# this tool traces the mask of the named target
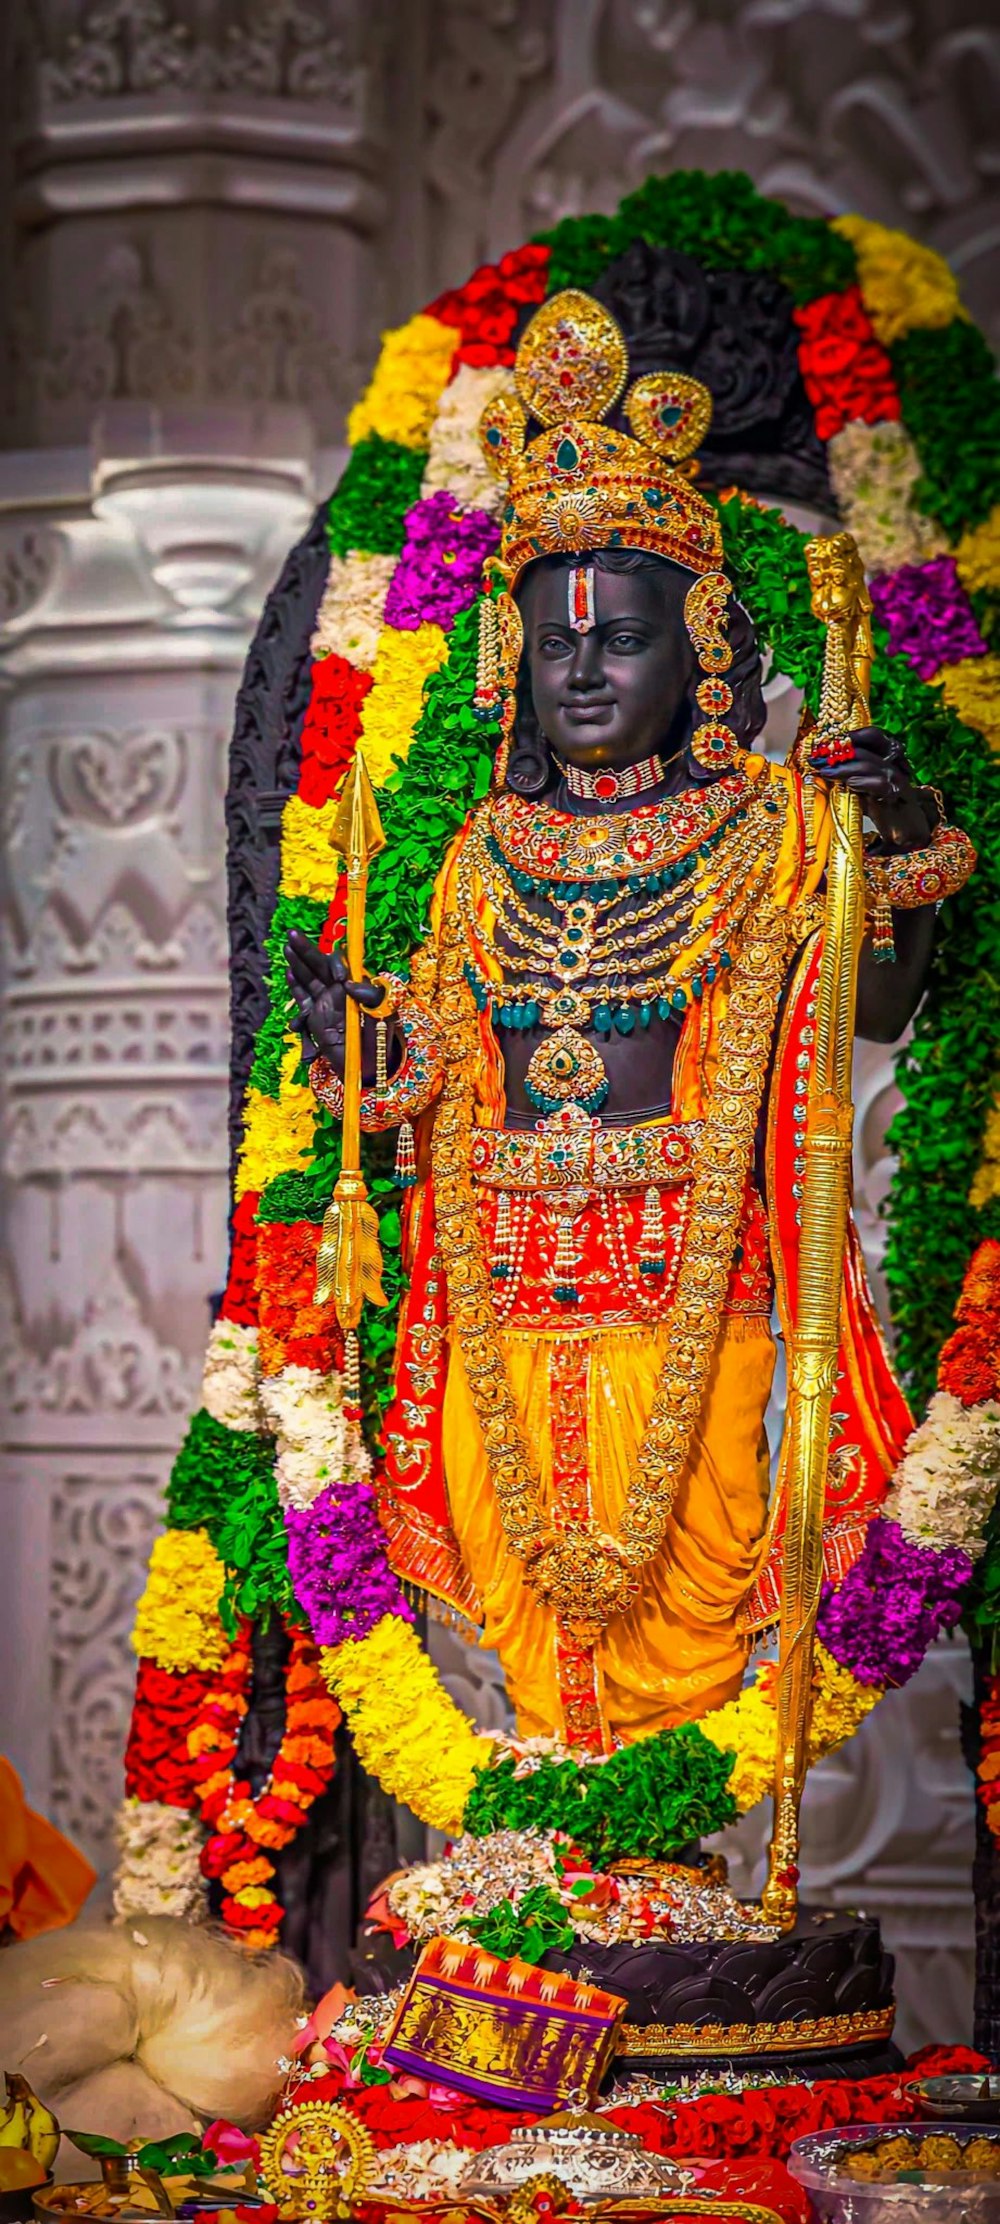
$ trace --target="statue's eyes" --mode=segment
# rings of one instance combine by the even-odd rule
[[[608,637],[607,646],[613,651],[621,651],[632,652],[643,649],[646,645],[645,637],[641,634],[626,628],[620,628]]]
[[[539,647],[542,652],[548,654],[566,654],[570,652],[571,645],[565,635],[553,633],[540,638]]]

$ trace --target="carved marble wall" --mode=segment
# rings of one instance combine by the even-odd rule
[[[0,14],[0,280],[7,345],[0,354],[0,634],[4,872],[0,886],[3,1194],[0,1736],[36,1798],[103,1861],[129,1698],[128,1624],[164,1476],[195,1388],[209,1293],[223,1274],[226,1026],[222,877],[222,760],[236,682],[255,608],[317,493],[333,482],[344,407],[374,355],[378,331],[476,263],[564,213],[609,205],[654,166],[742,167],[801,210],[853,207],[918,232],[956,263],[973,313],[998,334],[1000,30],[985,0],[417,0],[14,0]],[[835,1898],[877,1905],[913,1966],[920,1957],[927,2028],[957,2036],[968,2022],[970,1799],[956,1744],[960,1651],[946,1648],[811,1787],[809,1873]],[[892,1072],[882,1051],[859,1060],[858,1194],[875,1266]],[[490,1719],[500,1705],[478,1662],[448,1649],[448,1675]],[[748,1829],[735,1856],[749,1881],[760,1845]]]

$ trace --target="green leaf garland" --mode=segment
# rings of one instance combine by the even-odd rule
[[[693,1722],[654,1735],[614,1753],[608,1760],[590,1766],[544,1757],[530,1773],[519,1776],[513,1755],[478,1773],[463,1817],[463,1829],[478,1837],[502,1829],[564,1832],[600,1868],[624,1858],[674,1859],[699,1838],[719,1830],[736,1819],[736,1803],[728,1787],[736,1755],[716,1748]]]
[[[981,523],[1000,499],[1000,388],[994,359],[983,333],[972,323],[960,317],[942,329],[914,329],[895,343],[890,352],[902,407],[903,422],[918,451],[923,472],[914,497],[920,510],[939,521],[953,542],[967,529]]]
[[[170,1478],[167,1497],[167,1524],[178,1529],[204,1528],[227,1570],[220,1610],[227,1632],[234,1635],[238,1616],[246,1615],[266,1621],[272,1611],[303,1623],[288,1575],[285,1529],[278,1502],[273,1466],[273,1440],[252,1431],[230,1430],[201,1408],[193,1417]]]
[[[402,545],[405,512],[419,499],[427,454],[373,434],[354,447],[328,508],[327,533],[332,554],[343,556],[353,551],[375,554],[397,555]]]
[[[845,290],[856,281],[856,256],[851,242],[832,230],[824,219],[793,216],[781,203],[761,195],[744,173],[679,170],[665,177],[653,177],[621,203],[614,217],[569,218],[537,237],[550,247],[549,293],[567,286],[590,287],[606,267],[637,238],[690,256],[706,269],[755,271],[781,279],[797,304],[809,302],[826,293]]]

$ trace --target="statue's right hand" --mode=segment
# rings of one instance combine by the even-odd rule
[[[289,987],[296,1002],[306,1057],[319,1051],[342,1079],[345,1059],[346,1003],[348,995],[364,1009],[377,1007],[384,997],[380,985],[366,978],[356,982],[349,979],[343,960],[334,954],[325,954],[299,930],[291,930],[285,948]]]

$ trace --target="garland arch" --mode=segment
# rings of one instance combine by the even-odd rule
[[[442,1828],[565,1827],[595,1855],[673,1849],[752,1806],[770,1787],[774,1738],[773,1673],[767,1668],[727,1707],[588,1767],[553,1757],[523,1776],[457,1711],[422,1650],[384,1549],[374,1476],[402,1286],[399,1198],[385,1141],[367,1140],[367,1178],[378,1215],[391,1306],[362,1320],[366,1442],[344,1422],[333,1316],[313,1303],[318,1230],[339,1169],[337,1127],[308,1089],[290,1021],[282,948],[293,925],[331,946],[343,920],[328,838],[344,773],[362,742],[388,841],[370,876],[368,963],[401,972],[426,929],[431,887],[449,839],[490,783],[492,734],[472,713],[480,567],[497,542],[497,489],[481,459],[475,429],[484,404],[509,378],[519,324],[544,297],[566,285],[592,286],[634,240],[684,253],[705,272],[739,273],[787,295],[801,381],[843,522],[856,537],[871,577],[877,623],[872,718],[904,740],[918,779],[945,788],[949,810],[977,841],[979,870],[945,915],[929,992],[896,1070],[901,1093],[886,1264],[902,1366],[926,1413],[855,1565],[823,1598],[813,1725],[814,1755],[833,1750],[964,1610],[983,1627],[1000,1621],[1000,1538],[992,1516],[1000,1468],[1000,1112],[995,1097],[1000,1022],[1000,468],[1000,397],[987,344],[964,314],[947,264],[908,238],[860,218],[800,219],[736,174],[680,173],[650,180],[613,215],[573,219],[502,258],[386,336],[371,383],[349,419],[350,459],[326,512],[329,564],[315,630],[297,790],[283,807],[280,884],[267,937],[267,1003],[246,1092],[227,1291],[206,1359],[202,1402],[170,1479],[167,1533],[157,1546],[135,1629],[140,1668],[122,1820],[118,1907],[200,1912],[206,1855],[197,1824],[199,1738],[241,1618],[277,1614],[310,1637],[364,1766],[424,1820]],[[774,510],[729,489],[718,494],[727,568],[778,668],[816,705],[823,657],[798,530]],[[277,1931],[253,1920],[260,1883],[251,1877],[229,1896],[231,1924],[263,1946]],[[303,1816],[315,1791],[306,1771],[296,1795]]]

